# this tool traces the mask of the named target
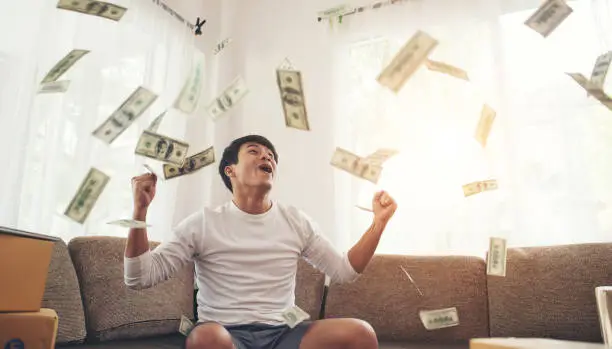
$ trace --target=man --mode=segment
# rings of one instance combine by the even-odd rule
[[[251,135],[234,140],[225,150],[219,165],[219,172],[226,186],[233,194],[233,200],[215,209],[205,209],[188,217],[175,228],[172,239],[149,251],[146,229],[130,229],[125,254],[125,283],[132,288],[147,288],[169,278],[190,261],[195,261],[198,288],[198,322],[186,339],[186,349],[325,349],[329,348],[372,349],[378,348],[377,338],[371,326],[363,321],[355,319],[326,319],[301,323],[292,329],[284,323],[282,313],[294,305],[294,290],[298,259],[302,256],[337,282],[353,281],[363,271],[373,255],[385,226],[396,210],[396,204],[386,192],[378,192],[372,201],[374,216],[373,223],[359,241],[344,255],[337,252],[312,220],[298,209],[270,200],[269,195],[276,174],[278,155],[273,145],[263,136]],[[148,208],[155,195],[156,175],[146,174],[132,179],[134,198],[134,219],[145,221]]]

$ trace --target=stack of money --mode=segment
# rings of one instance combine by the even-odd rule
[[[211,147],[201,152],[186,158],[184,164],[180,166],[165,164],[163,166],[163,170],[165,179],[169,179],[185,175],[191,174],[215,162],[214,147]]]
[[[526,20],[525,25],[526,25],[544,37],[546,37],[552,33],[573,11],[567,4],[565,0],[548,0],[543,3],[533,15]]]
[[[142,87],[138,87],[107,120],[98,127],[93,133],[94,137],[99,139],[108,144],[110,144],[130,126],[137,118],[141,116],[148,107],[157,99],[157,95],[150,91]]]
[[[84,56],[91,51],[86,50],[74,49],[58,62],[46,75],[41,82],[41,87],[38,93],[43,93],[66,92],[71,82],[67,80],[61,81],[56,81],[71,67]]]
[[[388,88],[395,93],[398,93],[405,83],[416,71],[427,58],[430,53],[437,45],[438,41],[433,38],[426,33],[418,30],[414,35],[396,55],[391,62],[380,74],[377,79],[380,84]]]
[[[293,306],[292,308],[286,310],[282,315],[284,319],[286,324],[291,328],[293,328],[302,322],[309,319],[310,315],[303,310],[297,306]]]
[[[77,192],[71,201],[64,213],[66,216],[79,223],[84,223],[93,208],[99,197],[111,178],[99,170],[92,167],[82,182]]]
[[[310,130],[306,108],[302,80],[302,76],[300,71],[285,69],[277,69],[277,84],[280,91],[286,126],[289,127],[307,131]]]
[[[115,21],[119,21],[123,16],[127,10],[126,8],[106,2],[89,0],[58,0],[57,8],[100,17]]]
[[[145,130],[142,134],[138,141],[135,152],[136,154],[172,164],[181,166],[184,162],[189,146],[187,143],[180,141],[155,133]]]

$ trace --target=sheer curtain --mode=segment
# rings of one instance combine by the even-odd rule
[[[112,2],[129,9],[119,22],[57,9],[57,1],[27,0],[12,4],[0,18],[0,143],[7,155],[0,176],[0,224],[59,236],[66,240],[81,235],[104,235],[125,236],[126,229],[108,225],[108,221],[131,217],[132,201],[130,178],[144,172],[143,164],[148,163],[160,175],[161,163],[134,155],[136,143],[141,133],[156,116],[168,110],[157,132],[192,144],[188,155],[202,150],[213,142],[213,134],[201,131],[194,133],[193,126],[208,126],[202,107],[210,96],[210,80],[205,84],[197,111],[188,115],[172,107],[190,73],[194,54],[199,52],[206,56],[207,74],[212,70],[207,49],[212,49],[218,31],[205,31],[207,44],[203,45],[188,27],[165,12],[155,2],[119,0]],[[202,173],[186,179],[160,180],[156,197],[149,214],[151,240],[162,240],[176,222],[203,204],[206,198],[197,196],[200,200],[190,200],[187,206],[177,199],[178,194],[186,191],[185,184],[196,180],[210,182],[209,175]],[[140,85],[158,94],[156,101],[122,134],[110,146],[91,136],[93,132]],[[64,217],[64,211],[92,166],[112,177],[83,225]],[[66,93],[36,94],[41,80],[56,63],[73,49],[90,50],[60,79],[72,81]]]
[[[339,204],[345,223],[351,226],[350,244],[361,234],[363,225],[371,218],[369,213],[348,208],[355,204],[368,205],[373,191],[382,188],[388,190],[397,198],[399,208],[381,243],[378,253],[443,254],[451,253],[484,255],[490,235],[506,238],[510,247],[608,241],[612,235],[609,205],[612,201],[609,153],[612,145],[612,121],[610,111],[591,98],[565,73],[580,72],[589,77],[595,58],[609,49],[594,18],[594,3],[586,0],[567,2],[575,11],[546,40],[523,24],[540,5],[541,1],[472,1],[459,7],[448,1],[417,2],[359,16],[337,31],[347,42],[338,49],[337,63],[339,67],[336,91],[343,91],[344,100],[337,109],[340,145],[364,156],[381,147],[397,148],[401,153],[387,163],[378,187],[352,179],[336,192],[344,201]],[[377,84],[376,76],[405,42],[420,28],[440,41],[429,58],[460,67],[468,72],[469,82],[421,68],[396,95]],[[483,104],[491,105],[497,114],[486,147],[482,148],[473,137]],[[461,185],[491,178],[498,179],[499,190],[463,197]]]
[[[612,147],[612,115],[564,73],[577,71],[589,76],[596,57],[609,49],[609,16],[601,13],[602,0],[568,1],[574,11],[546,40],[523,24],[542,2],[537,0],[414,0],[344,17],[341,23],[316,22],[317,12],[339,5],[331,0],[296,2],[263,0],[234,7],[232,31],[234,60],[223,62],[227,78],[242,74],[251,91],[233,111],[217,122],[227,140],[249,133],[260,133],[270,138],[279,150],[279,175],[273,194],[278,199],[298,206],[312,216],[341,250],[352,246],[371,222],[371,213],[358,210],[355,205],[369,206],[374,191],[383,187],[395,196],[400,206],[381,241],[378,253],[437,254],[472,254],[484,256],[490,235],[508,238],[508,246],[521,246],[608,241],[612,235],[612,181],[609,151]],[[429,57],[467,70],[470,82],[420,68],[397,95],[379,85],[375,77],[417,30],[425,31],[440,42]],[[307,132],[286,128],[274,70],[286,56],[302,74],[311,130]],[[383,147],[399,149],[401,153],[387,162],[380,182],[375,186],[328,165],[336,145],[363,156]],[[485,149],[473,138],[484,103],[492,107],[497,114]],[[463,184],[491,178],[498,179],[499,189],[464,198],[462,189]],[[349,5],[361,5],[368,2],[353,2]]]

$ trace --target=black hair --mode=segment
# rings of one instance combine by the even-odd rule
[[[272,143],[265,137],[258,135],[247,135],[232,141],[224,150],[219,166],[219,173],[226,187],[233,193],[232,185],[229,176],[226,175],[225,171],[225,167],[238,163],[238,156],[241,146],[250,142],[259,144],[265,146],[273,153],[275,162],[278,163],[278,155]]]

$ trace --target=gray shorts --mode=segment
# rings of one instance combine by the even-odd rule
[[[224,326],[226,330],[230,333],[233,342],[236,349],[299,349],[299,345],[307,330],[313,321],[304,321],[297,325],[293,329],[286,325],[276,325],[258,324],[232,325]],[[198,322],[191,330],[198,326],[210,322]]]

